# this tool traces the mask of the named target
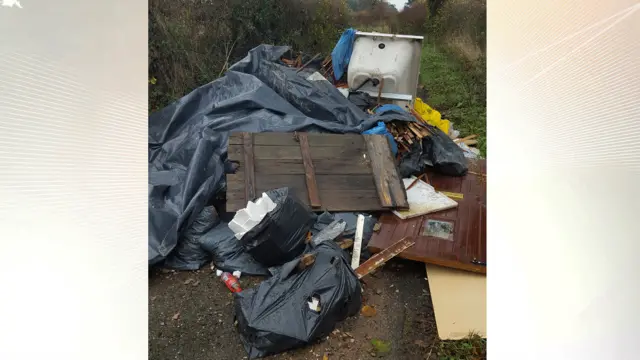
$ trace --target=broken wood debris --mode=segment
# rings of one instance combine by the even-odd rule
[[[300,72],[306,68],[313,62],[321,58],[322,54],[320,53],[315,54],[311,59],[304,63],[303,62],[303,54],[301,53],[294,58],[290,58],[282,57],[280,60],[283,64],[289,67],[296,69],[296,73]],[[334,77],[331,53],[325,57],[320,66],[318,72],[329,81],[338,87],[343,87],[338,85]]]
[[[415,241],[405,237],[383,250],[373,256],[366,261],[357,268],[355,272],[358,278],[361,279],[365,276],[386,263],[389,260],[414,245],[415,245]]]

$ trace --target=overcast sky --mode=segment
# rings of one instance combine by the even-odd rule
[[[407,0],[387,0],[387,2],[393,5],[395,5],[396,9],[401,10],[404,6],[406,4]]]

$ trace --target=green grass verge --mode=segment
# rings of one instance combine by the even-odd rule
[[[440,341],[436,346],[436,358],[439,360],[482,360],[486,359],[486,340],[475,334],[470,334],[468,337],[462,340],[454,341]]]
[[[447,51],[442,47],[430,42],[424,42],[421,63],[420,83],[428,93],[428,98],[423,100],[432,107],[441,112],[443,118],[452,121],[455,129],[459,130],[462,136],[478,134],[478,146],[482,155],[486,156],[486,69],[484,60],[479,60],[472,63],[464,60],[455,54]]]

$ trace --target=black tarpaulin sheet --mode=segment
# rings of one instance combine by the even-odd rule
[[[289,48],[280,46],[260,45],[249,52],[247,57],[234,65],[223,77],[196,89],[182,98],[149,117],[149,230],[148,257],[150,266],[160,262],[174,249],[184,233],[191,225],[197,215],[225,185],[225,169],[230,170],[226,157],[229,131],[266,132],[291,132],[296,131],[342,133],[359,133],[372,127],[379,121],[389,121],[389,117],[364,113],[327,82],[306,80],[292,69],[275,63]]]

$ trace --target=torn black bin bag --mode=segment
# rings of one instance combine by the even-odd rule
[[[325,212],[317,216],[317,219],[310,231],[313,236],[314,236],[325,228],[335,220],[343,220],[346,224],[344,231],[341,235],[341,237],[346,238],[353,239],[355,235],[358,213],[350,212],[339,212],[333,213]],[[370,214],[362,213],[365,218],[364,222],[362,243],[363,247],[366,247],[373,233],[374,227],[377,221],[377,218]]]
[[[444,175],[455,176],[463,176],[468,172],[467,161],[461,148],[446,134],[436,127],[428,125],[430,135],[422,139],[422,147],[423,153],[432,166],[435,171]]]
[[[360,284],[351,266],[347,255],[334,241],[325,241],[316,246],[311,253],[316,255],[314,264],[303,270],[297,268],[300,258],[285,264],[269,279],[254,287],[235,294],[235,312],[241,339],[250,359],[268,356],[306,345],[329,335],[339,322],[358,313],[362,305]],[[311,309],[309,301],[314,298],[318,300],[318,308]]]
[[[399,175],[403,178],[408,178],[412,176],[418,176],[424,173],[427,166],[432,164],[426,159],[426,157],[423,153],[422,143],[418,142],[414,142],[411,146],[408,152],[406,152],[401,155],[400,163],[398,167]]]
[[[411,146],[410,151],[403,154],[398,168],[401,177],[406,178],[412,176],[418,176],[424,173],[427,167],[432,167],[434,171],[444,175],[453,176],[464,176],[468,171],[467,161],[461,148],[438,128],[427,125],[431,134],[421,139],[421,143],[415,143]]]
[[[213,206],[206,206],[200,213],[196,219],[180,239],[176,248],[166,260],[163,267],[179,270],[198,270],[211,260],[211,255],[200,245],[200,239],[219,223],[219,219]]]
[[[213,258],[213,262],[216,268],[229,272],[239,271],[244,274],[248,275],[263,276],[269,276],[270,274],[267,269],[256,261],[251,255],[247,253],[239,240],[235,237],[234,233],[228,226],[227,222],[222,222],[198,239],[203,249],[212,254]]]
[[[267,196],[277,205],[259,223],[242,236],[241,241],[247,252],[253,256],[258,262],[267,267],[271,267],[281,265],[296,258],[304,251],[306,236],[316,217],[308,206],[304,203],[288,188],[281,188],[267,191]]]

